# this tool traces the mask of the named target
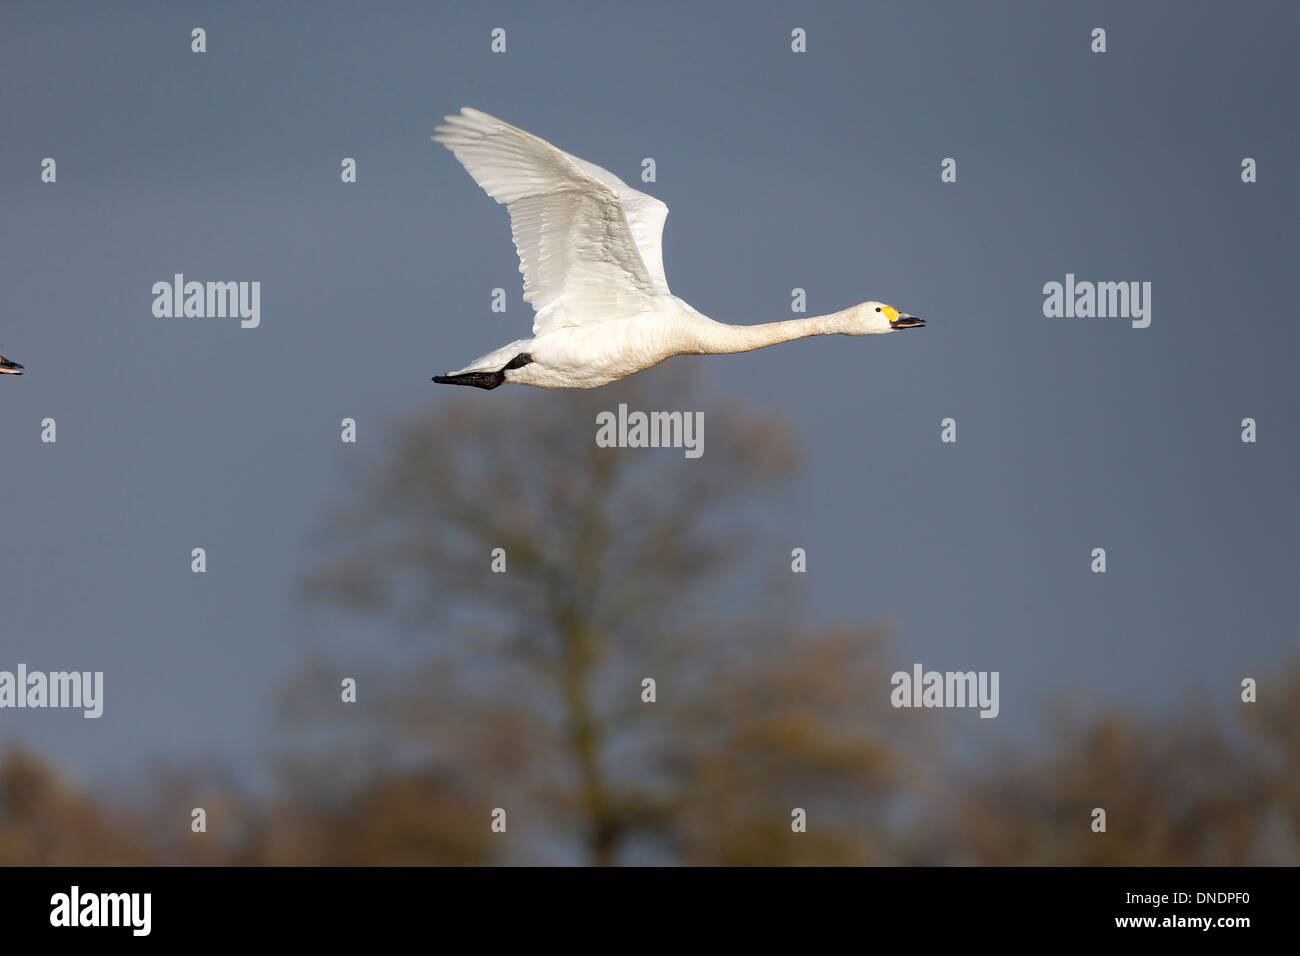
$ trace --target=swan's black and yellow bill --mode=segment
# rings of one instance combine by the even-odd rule
[[[891,306],[884,306],[876,310],[883,313],[890,322],[891,331],[899,329],[924,327],[926,322],[918,317],[902,313]]]
[[[0,356],[0,374],[8,374],[19,375],[23,374],[24,366]]]

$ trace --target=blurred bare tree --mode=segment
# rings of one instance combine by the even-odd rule
[[[60,776],[53,768],[25,749],[11,746],[0,760],[0,866],[136,865],[153,862],[151,854],[141,844],[128,816],[99,807],[78,786]]]
[[[960,789],[948,832],[947,858],[956,862],[992,865],[1225,866],[1242,865],[1297,865],[1300,855],[1300,662],[1265,683],[1258,703],[1231,702],[1231,690],[1221,698],[1205,697],[1160,720],[1144,720],[1115,711],[1090,719],[1060,716],[1046,749],[1003,753]],[[1094,807],[1106,810],[1106,833],[1094,833],[1090,826]]]
[[[388,613],[422,638],[394,674],[372,669],[363,682],[369,731],[359,752],[443,769],[479,795],[485,832],[491,807],[505,807],[521,831],[547,835],[504,854],[507,859],[724,863],[865,862],[889,859],[879,817],[898,781],[900,755],[882,734],[887,678],[876,669],[879,634],[867,627],[806,634],[787,610],[790,546],[764,538],[774,494],[795,471],[798,452],[784,422],[709,402],[687,379],[665,372],[596,391],[519,396],[511,403],[476,394],[403,426],[390,455],[358,474],[349,503],[328,519],[319,565],[304,584],[311,597],[365,613]],[[619,406],[705,412],[704,456],[687,460],[680,449],[599,448],[595,441],[597,412]],[[792,840],[791,813],[803,807],[816,825]],[[645,679],[655,681],[656,703],[643,701]],[[306,687],[332,686],[315,673],[302,683]],[[506,571],[492,571],[494,553]]]
[[[1247,738],[1251,745],[1248,749],[1252,778],[1257,779],[1263,791],[1260,800],[1262,813],[1255,834],[1267,847],[1257,856],[1264,862],[1293,866],[1300,865],[1300,657],[1290,661],[1286,670],[1272,678],[1259,676],[1259,702],[1242,705]]]

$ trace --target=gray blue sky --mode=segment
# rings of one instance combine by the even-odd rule
[[[928,329],[883,339],[822,339],[699,361],[711,391],[786,415],[803,441],[807,469],[780,517],[790,547],[808,548],[807,607],[820,620],[882,620],[895,626],[897,666],[1001,670],[1001,734],[1031,728],[1058,691],[1087,701],[1161,707],[1189,685],[1230,696],[1242,675],[1266,678],[1297,645],[1297,315],[1296,39],[1300,10],[1292,3],[474,4],[6,4],[0,12],[0,101],[3,105],[0,351],[27,366],[26,377],[0,380],[0,668],[105,670],[108,701],[100,721],[67,712],[0,712],[0,740],[21,740],[86,776],[124,771],[155,752],[253,765],[275,731],[274,688],[319,648],[385,647],[382,627],[300,605],[294,583],[311,558],[308,532],[345,490],[342,465],[390,420],[467,395],[428,380],[528,331],[507,217],[430,136],[441,115],[471,104],[636,182],[643,156],[656,158],[658,182],[644,187],[670,205],[663,259],[673,291],[718,320],[746,323],[788,318],[791,288],[806,288],[812,314],[875,298],[928,318]],[[150,286],[178,271],[195,280],[260,280],[263,324],[154,318]],[[1152,323],[1043,317],[1042,286],[1066,277],[1152,282]],[[509,388],[469,396],[507,405],[548,400],[545,393]],[[362,423],[357,449],[337,442],[342,416]],[[208,548],[209,573],[189,573],[189,550]],[[339,183],[342,157],[358,159],[359,183]],[[940,419],[958,420],[958,444],[939,443]],[[1089,573],[1089,552],[1107,548],[1108,574]],[[487,311],[494,286],[510,295],[505,316]],[[489,53],[492,28],[507,29],[508,53]],[[1108,53],[1089,52],[1091,28],[1106,28]],[[1245,416],[1259,421],[1258,444],[1238,439]],[[43,418],[58,420],[58,444],[40,443]],[[792,28],[808,30],[808,53],[790,52]],[[208,52],[190,53],[192,27],[206,28]],[[42,158],[57,159],[58,183],[40,182]],[[957,159],[957,183],[940,183],[942,158]],[[1258,183],[1239,180],[1245,156],[1258,160]]]

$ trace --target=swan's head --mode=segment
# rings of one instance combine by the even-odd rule
[[[886,333],[904,329],[924,327],[926,323],[923,319],[899,311],[893,307],[877,301],[868,301],[851,309],[853,330],[849,333],[862,335]]]
[[[0,357],[0,374],[7,374],[22,375],[24,367],[1,356]]]

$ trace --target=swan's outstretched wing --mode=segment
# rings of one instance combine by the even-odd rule
[[[670,294],[662,259],[662,233],[669,210],[664,202],[629,186],[620,179],[601,167],[565,152],[563,155],[583,170],[613,189],[621,201],[628,224],[639,252],[657,292],[664,295]]]
[[[615,320],[647,311],[654,297],[669,294],[663,271],[660,242],[668,208],[659,200],[633,189],[606,170],[565,153],[544,140],[479,111],[467,108],[448,118],[432,138],[448,147],[490,197],[507,206],[524,279],[524,297],[537,311],[533,328],[535,336],[557,327]]]

